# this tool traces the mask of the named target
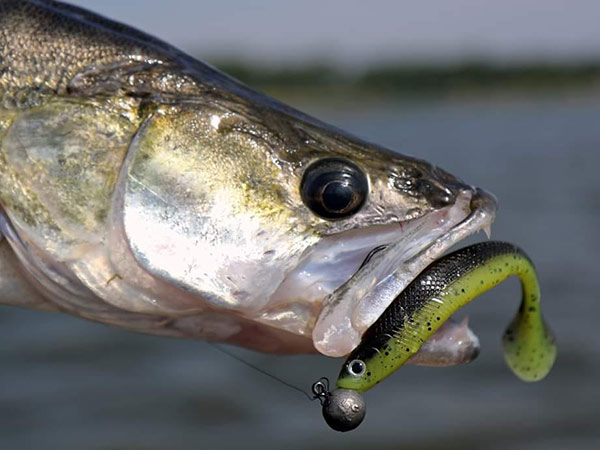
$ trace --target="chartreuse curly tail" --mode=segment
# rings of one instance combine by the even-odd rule
[[[531,261],[522,250],[508,243],[490,241],[469,246],[448,255],[433,263],[412,282],[394,301],[377,321],[367,330],[360,344],[347,359],[336,382],[338,387],[362,392],[369,389],[402,366],[421,346],[452,314],[475,298],[513,275],[520,279],[522,286],[522,300],[516,315],[507,328],[502,339],[505,359],[512,371],[524,381],[536,381],[545,377],[553,365],[556,355],[556,348],[553,335],[544,321],[540,309],[540,289],[534,266]]]

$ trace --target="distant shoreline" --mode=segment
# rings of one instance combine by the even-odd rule
[[[373,97],[406,96],[435,96],[453,94],[463,94],[472,95],[503,91],[530,93],[560,90],[600,90],[600,62],[589,62],[568,64],[538,63],[534,62],[516,65],[504,65],[473,61],[447,65],[385,64],[359,71],[344,71],[323,63],[315,63],[299,67],[263,67],[226,61],[214,60],[213,64],[225,72],[254,87],[270,92],[290,91],[290,92],[319,95],[325,91],[332,95],[339,93]]]

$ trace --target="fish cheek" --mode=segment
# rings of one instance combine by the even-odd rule
[[[304,248],[312,243],[311,237],[289,228],[293,212],[282,199],[279,167],[269,163],[264,150],[250,137],[234,130],[225,132],[221,126],[224,112],[214,108],[201,106],[193,109],[167,108],[158,111],[148,118],[134,139],[119,181],[120,196],[115,216],[122,221],[127,241],[136,261],[148,272],[186,291],[200,296],[214,306],[250,313],[259,313],[267,307],[270,296],[282,280],[287,269],[296,262]]]

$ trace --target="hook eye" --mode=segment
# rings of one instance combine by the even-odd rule
[[[329,390],[329,381],[327,377],[322,377],[312,385],[312,391],[314,396],[313,399],[319,399],[322,405],[327,398],[331,394]]]

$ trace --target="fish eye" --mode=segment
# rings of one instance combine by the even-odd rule
[[[365,202],[368,194],[368,184],[367,177],[359,167],[349,161],[336,158],[326,158],[313,163],[305,170],[301,184],[301,197],[306,206],[315,214],[325,219],[339,219],[348,217],[358,212]]]
[[[361,376],[365,373],[366,367],[365,363],[361,360],[353,360],[347,364],[347,372],[348,370],[349,374],[357,377]]]

